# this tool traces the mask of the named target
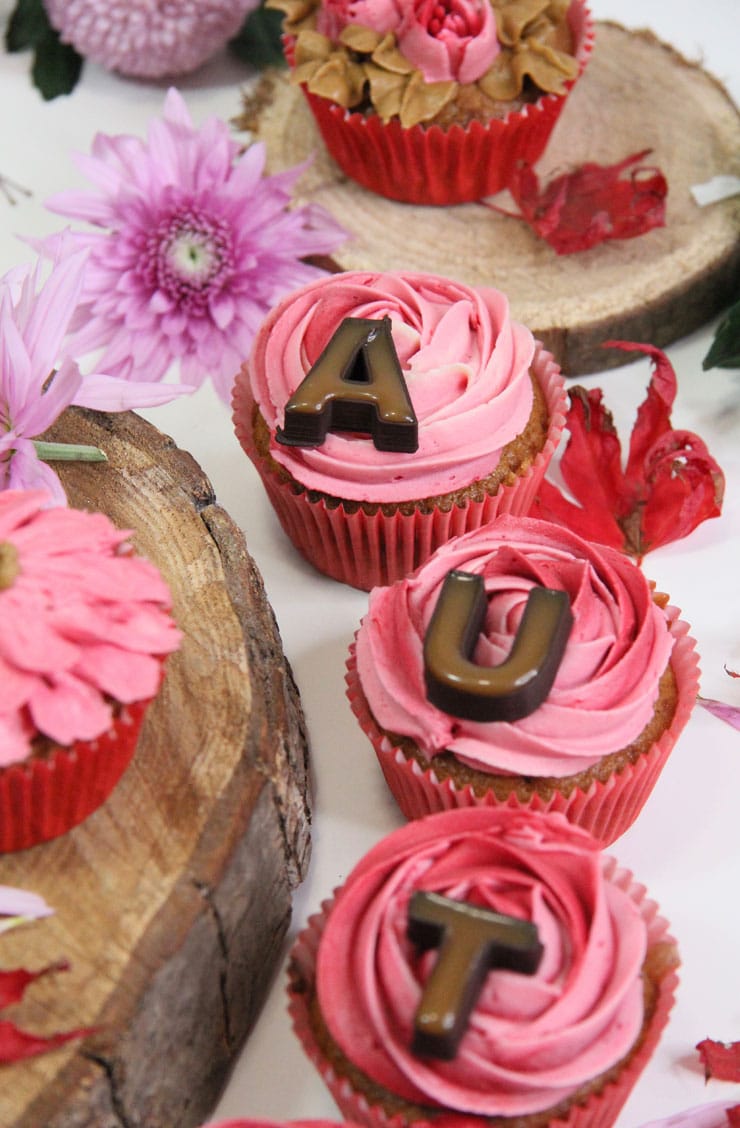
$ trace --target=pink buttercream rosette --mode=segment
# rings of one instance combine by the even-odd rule
[[[644,924],[646,935],[646,963],[650,963],[652,980],[658,984],[652,1012],[631,1051],[617,1072],[600,1088],[545,1122],[539,1114],[533,1114],[533,1120],[542,1128],[607,1128],[613,1125],[635,1084],[651,1057],[668,1022],[678,983],[678,957],[676,943],[670,934],[668,922],[659,915],[658,906],[648,898],[646,889],[611,857],[603,855],[601,863],[604,880],[628,897]],[[324,902],[320,912],[311,917],[297,939],[291,953],[288,974],[289,1011],[294,1030],[309,1058],[320,1074],[345,1118],[368,1128],[470,1128],[474,1124],[487,1125],[489,1117],[439,1108],[429,1119],[408,1117],[402,1112],[392,1114],[370,1101],[331,1062],[317,1039],[310,1012],[316,981],[317,958],[327,922],[342,892],[341,887],[331,899]],[[446,815],[435,815],[431,817],[438,829],[440,838],[444,836]],[[543,818],[553,824],[561,817],[556,815]]]
[[[133,757],[146,711],[160,687],[165,656],[177,648],[181,637],[170,616],[170,591],[153,564],[133,554],[127,544],[128,532],[117,530],[104,515],[63,508],[44,509],[50,498],[42,491],[0,491],[0,613],[8,627],[0,641],[0,669],[4,685],[0,702],[0,853],[21,850],[57,837],[83,821],[106,800]]]
[[[350,111],[301,87],[328,150],[344,173],[365,188],[391,199],[420,205],[453,205],[477,200],[504,190],[519,163],[534,165],[543,153],[572,88],[585,67],[593,47],[593,24],[585,0],[572,0],[569,16],[580,74],[568,84],[565,94],[543,94],[538,100],[486,124],[474,120],[465,127],[455,124],[444,130],[438,125],[402,127],[397,117],[384,124],[377,115]],[[291,43],[286,42],[286,56],[291,63]]]
[[[480,291],[433,275],[350,272],[334,276],[290,295],[263,323],[251,359],[236,376],[233,395],[233,420],[240,444],[255,465],[286,535],[313,566],[335,579],[364,590],[390,583],[412,572],[440,546],[453,537],[483,526],[502,513],[523,514],[530,508],[564,428],[566,397],[563,379],[555,359],[520,326],[508,319],[508,304],[498,291]],[[489,381],[488,366],[494,364],[496,333],[483,294],[501,307],[501,335],[513,359],[511,382],[505,393],[529,383],[530,370],[543,393],[548,415],[548,431],[542,448],[516,476],[481,497],[468,496],[462,505],[419,507],[420,498],[439,496],[453,487],[435,489],[420,483],[418,493],[398,498],[396,481],[380,482],[378,467],[356,467],[355,490],[369,489],[373,473],[372,513],[344,490],[347,483],[331,477],[303,480],[300,467],[291,476],[307,487],[300,492],[256,446],[254,434],[254,414],[259,411],[273,435],[285,402],[307,371],[306,340],[316,351],[331,327],[336,328],[343,316],[380,316],[386,293],[390,313],[421,320],[414,328],[423,341],[416,355],[427,356],[445,322],[438,312],[418,314],[418,296],[427,286],[449,298],[450,307],[474,310],[474,321],[486,327],[476,330],[475,349],[485,342],[482,358],[465,378],[475,402],[467,415],[462,393],[431,413],[436,421],[460,411],[459,435],[453,447],[467,452],[469,421],[493,411],[510,423],[510,407],[495,408],[500,392],[476,381]],[[467,486],[493,472],[501,452],[492,452],[488,461],[478,454],[479,473],[471,473]],[[447,426],[447,449],[439,455],[423,453],[432,467],[436,458],[461,462],[450,445],[452,430]],[[313,320],[326,323],[311,341]],[[287,373],[299,356],[302,362],[299,372]],[[446,356],[439,371],[456,367]],[[439,349],[452,355],[450,342],[442,342]],[[456,345],[464,358],[467,341]],[[400,456],[414,466],[414,454]],[[333,309],[331,318],[320,312],[324,307]],[[282,344],[283,325],[287,320],[286,343]],[[420,415],[420,436],[427,424]]]
[[[670,627],[675,639],[671,661],[678,688],[677,706],[671,723],[649,750],[603,782],[595,779],[586,792],[576,787],[568,794],[555,790],[548,802],[535,793],[526,804],[513,792],[502,802],[492,790],[480,796],[470,786],[458,787],[449,779],[439,780],[432,767],[425,771],[415,759],[408,757],[375,722],[359,682],[354,643],[347,662],[347,695],[352,709],[363,731],[372,744],[387,783],[405,818],[414,819],[445,810],[475,807],[500,807],[544,813],[558,813],[590,833],[604,846],[610,845],[632,825],[645,805],[694,706],[699,686],[699,668],[695,642],[688,634],[689,626],[677,618]]]

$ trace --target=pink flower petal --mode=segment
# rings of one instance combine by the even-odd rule
[[[710,699],[699,696],[697,702],[713,715],[726,722],[736,729],[740,729],[740,708],[714,699]]]

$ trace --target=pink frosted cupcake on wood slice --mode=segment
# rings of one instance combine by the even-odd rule
[[[317,281],[287,296],[268,316],[257,335],[251,356],[236,377],[233,399],[235,429],[243,447],[256,466],[288,538],[319,571],[364,590],[406,576],[450,538],[487,523],[501,512],[527,512],[564,429],[565,385],[557,364],[525,327],[510,319],[507,299],[499,290],[470,287],[432,274],[348,272]]]
[[[154,565],[131,552],[127,532],[117,531],[105,515],[64,508],[44,508],[50,498],[41,491],[0,491],[0,742],[0,852],[15,851],[54,838],[78,824],[104,802],[133,756],[146,707],[159,690],[164,658],[178,647],[181,638],[170,615],[170,592]]]
[[[698,661],[688,627],[628,557],[541,520],[504,516],[485,527],[448,543],[411,577],[373,592],[348,661],[348,697],[362,728],[371,741],[387,781],[404,814],[410,818],[451,807],[494,806],[561,812],[606,844],[620,836],[639,814],[692,710],[698,689]],[[477,591],[477,609],[471,601],[449,614],[439,648],[442,599],[461,587]],[[559,627],[552,608],[558,601],[568,621]]]
[[[603,857],[595,840],[560,816],[481,808],[445,812],[414,821],[377,843],[300,935],[291,954],[289,996],[294,1029],[345,1116],[371,1128],[609,1128],[658,1042],[672,1006],[679,962],[675,941],[643,887],[611,858]]]
[[[593,50],[593,24],[584,0],[534,0],[526,5],[502,0],[460,0],[456,3],[390,0],[269,0],[268,6],[284,11],[285,50],[294,83],[300,84],[330,154],[348,176],[370,190],[395,200],[419,204],[447,205],[476,200],[505,188],[519,163],[534,164],[542,154],[572,88]]]

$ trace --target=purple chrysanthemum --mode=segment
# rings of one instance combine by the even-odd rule
[[[306,256],[330,253],[348,234],[318,205],[289,208],[292,189],[304,166],[264,177],[265,148],[261,143],[253,144],[237,159],[239,148],[224,122],[213,118],[196,131],[180,94],[172,88],[166,96],[164,117],[151,122],[147,142],[131,136],[96,136],[91,156],[79,156],[78,165],[96,186],[96,192],[72,191],[54,196],[46,205],[62,215],[92,223],[98,230],[65,232],[63,236],[89,252],[82,303],[70,345],[78,356],[104,347],[97,366],[116,376],[152,381],[160,380],[173,362],[179,362],[183,381],[197,385],[211,375],[221,397],[228,401],[232,380],[249,351],[254,334],[267,311],[286,293],[323,273],[299,260]],[[56,253],[60,234],[34,244],[46,253]]]
[[[50,21],[60,34],[63,41],[72,44],[78,53],[110,69],[126,75],[151,78],[184,74],[196,69],[238,32],[248,14],[260,0],[44,0]]]

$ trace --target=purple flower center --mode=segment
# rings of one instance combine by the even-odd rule
[[[231,228],[224,220],[207,215],[194,205],[162,220],[147,241],[142,269],[147,284],[164,292],[184,313],[195,314],[205,311],[210,300],[218,294],[233,275],[233,262]]]

